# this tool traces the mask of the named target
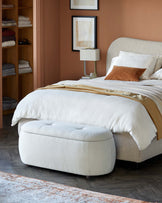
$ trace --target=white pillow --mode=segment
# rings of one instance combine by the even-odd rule
[[[159,55],[157,58],[157,60],[154,71],[155,72],[161,68],[162,66],[162,55]]]
[[[151,75],[150,79],[155,79],[162,80],[162,69],[159,69],[159,70],[155,72],[155,73]]]
[[[156,61],[156,57],[155,57],[151,55],[140,54],[129,52],[120,51],[120,53],[118,57],[114,57],[112,60],[110,67],[107,74],[109,74],[112,70],[114,65],[120,66],[124,66],[132,68],[146,68],[146,71],[142,74],[141,79],[149,79],[149,76],[153,73]]]
[[[156,57],[155,57],[151,55],[140,54],[129,52],[120,51],[118,63],[119,63],[124,66],[139,68],[146,68],[146,71],[142,74],[141,79],[148,79],[150,75],[154,72],[155,65],[156,63],[156,59],[157,61]]]
[[[118,64],[118,60],[119,56],[115,57],[113,57],[111,62],[110,69],[109,67],[108,71],[106,75],[108,75],[112,70],[114,66]]]

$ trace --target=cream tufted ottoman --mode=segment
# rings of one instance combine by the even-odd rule
[[[116,151],[113,137],[111,132],[105,128],[86,125],[76,124],[64,122],[44,121],[38,120],[33,121],[29,121],[21,125],[19,132],[19,150],[21,159],[24,164],[36,166],[66,172],[87,176],[93,176],[107,174],[113,170],[116,158]]]

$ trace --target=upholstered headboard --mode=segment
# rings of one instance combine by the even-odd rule
[[[107,52],[107,57],[106,70],[108,70],[110,66],[112,58],[116,56],[118,56],[120,51],[125,51],[138,53],[145,54],[149,54],[157,56],[162,55],[162,42],[151,41],[136,39],[130,38],[126,38],[122,37],[124,38],[119,38],[112,42],[112,43],[109,48]]]

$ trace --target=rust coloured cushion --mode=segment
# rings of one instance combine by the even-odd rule
[[[140,76],[141,76],[146,69],[139,68],[135,68],[122,66],[114,66],[112,71],[106,76],[105,80],[115,80],[130,81],[139,81]]]

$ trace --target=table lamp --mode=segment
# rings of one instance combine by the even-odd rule
[[[97,66],[96,61],[99,61],[100,59],[100,50],[98,49],[81,49],[80,52],[80,60],[83,61],[84,61],[84,76],[87,77],[88,77],[87,73],[86,72],[86,61],[94,61],[95,65],[94,63],[94,73],[92,73],[90,74],[90,78],[94,78],[97,77]]]

